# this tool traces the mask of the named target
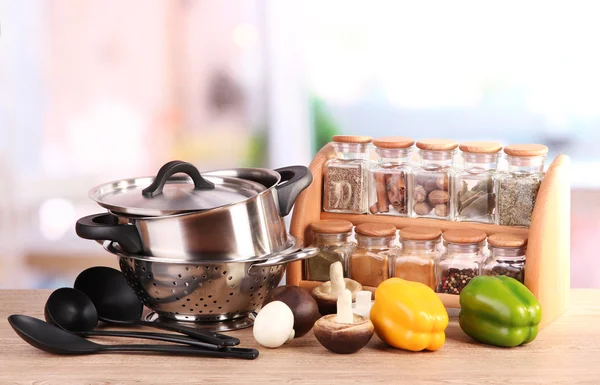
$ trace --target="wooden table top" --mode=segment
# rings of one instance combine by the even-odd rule
[[[181,384],[209,383],[246,384],[252,383],[267,384],[313,384],[352,383],[386,384],[390,383],[463,384],[525,383],[530,384],[600,384],[600,290],[572,290],[571,308],[561,317],[541,331],[537,339],[529,345],[510,349],[496,348],[477,344],[462,333],[454,316],[447,331],[447,341],[444,347],[436,352],[411,353],[387,347],[375,335],[367,347],[353,355],[336,355],[322,348],[313,336],[312,332],[277,349],[267,349],[258,346],[252,337],[251,328],[229,333],[242,339],[242,346],[260,348],[260,357],[253,361],[175,356],[120,354],[106,354],[82,356],[56,356],[38,350],[25,343],[13,331],[7,321],[7,315],[18,313],[43,318],[43,306],[50,290],[0,290],[0,383],[47,384],[73,384],[94,383],[145,384],[158,383]],[[113,342],[106,339],[97,341]]]

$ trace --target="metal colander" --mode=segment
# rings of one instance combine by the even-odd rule
[[[199,263],[191,264],[185,263],[161,262],[146,260],[142,257],[123,254],[112,244],[108,244],[107,250],[119,256],[120,267],[127,281],[145,306],[153,310],[161,316],[180,321],[200,321],[205,322],[224,321],[246,316],[257,309],[262,303],[267,293],[278,285],[285,271],[285,263],[314,256],[319,250],[314,248],[294,251],[257,262]]]

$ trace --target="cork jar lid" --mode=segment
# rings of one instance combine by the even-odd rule
[[[313,222],[310,226],[311,230],[316,233],[332,234],[345,233],[352,231],[353,224],[351,222],[344,220],[330,219],[326,219]]]
[[[332,137],[332,141],[338,143],[348,143],[367,144],[372,142],[372,137],[366,136],[341,135],[335,135]]]
[[[456,141],[448,139],[425,139],[417,142],[416,145],[419,149],[433,151],[448,151],[456,149],[458,147],[458,143]]]
[[[442,231],[438,229],[427,228],[423,227],[408,227],[399,230],[401,240],[421,241],[425,241],[436,240],[442,235]]]
[[[466,142],[460,144],[459,149],[463,152],[467,153],[484,154],[493,154],[498,153],[502,148],[502,144],[495,142]]]
[[[392,136],[388,137],[383,137],[375,139],[373,143],[376,147],[381,148],[395,149],[408,148],[413,146],[415,142],[412,138],[399,136]]]
[[[504,248],[516,248],[525,246],[527,244],[528,238],[522,235],[511,233],[498,233],[492,235],[488,237],[488,244],[493,247]]]
[[[453,230],[448,230],[443,233],[444,240],[448,243],[461,244],[474,244],[483,242],[486,239],[487,235],[485,232],[479,230],[465,229],[455,229]]]
[[[525,157],[532,156],[542,156],[548,154],[548,147],[544,145],[540,144],[512,144],[514,145],[509,145],[504,148],[504,152],[508,155],[513,156],[520,156]]]
[[[396,231],[396,227],[392,224],[380,223],[364,223],[359,225],[355,227],[355,232],[360,235],[378,237],[384,237],[391,236],[395,235]]]

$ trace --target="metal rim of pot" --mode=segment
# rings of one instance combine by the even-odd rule
[[[227,261],[222,263],[253,263],[248,269],[248,272],[254,268],[260,268],[276,266],[309,258],[317,255],[320,249],[315,247],[311,247],[309,248],[295,248],[289,251],[260,257],[252,260],[234,261]],[[103,244],[103,248],[110,253],[122,258],[128,258],[143,261],[172,264],[189,264],[190,262],[172,260],[158,259],[152,257],[142,256],[135,254],[130,254],[122,250],[115,242],[109,241],[105,241]],[[208,263],[216,263],[213,261],[206,262],[198,261],[197,264]]]

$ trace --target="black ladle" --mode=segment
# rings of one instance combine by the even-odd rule
[[[91,354],[103,352],[147,352],[181,354],[209,357],[227,357],[249,359],[255,359],[259,354],[256,349],[246,348],[227,348],[220,350],[212,350],[196,348],[191,346],[169,345],[103,345],[95,343],[77,335],[71,333],[38,319],[24,315],[12,315],[7,318],[11,326],[20,337],[29,344],[39,349],[50,353],[71,355],[80,354]]]
[[[127,282],[122,272],[113,268],[99,266],[86,269],[77,276],[74,284],[74,288],[84,292],[92,301],[96,308],[100,320],[107,323],[131,326],[135,325],[152,327],[184,334],[210,344],[225,346],[234,346],[240,343],[239,339],[218,333],[176,325],[151,322],[141,320],[143,305]]]
[[[98,322],[98,316],[96,308],[90,298],[84,293],[76,289],[68,288],[61,288],[54,291],[49,297],[45,305],[44,314],[46,321],[51,324],[69,332],[77,334],[82,337],[103,336],[108,336],[149,339],[177,343],[181,343],[204,348],[216,350],[222,347],[217,345],[211,344],[194,339],[172,334],[136,332],[110,331],[93,331]]]

